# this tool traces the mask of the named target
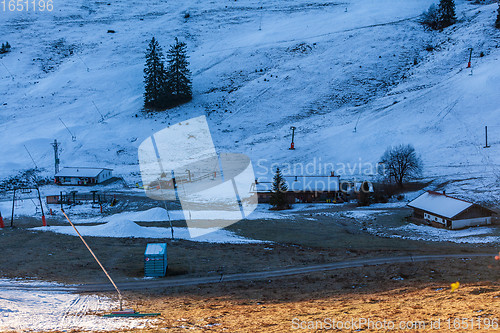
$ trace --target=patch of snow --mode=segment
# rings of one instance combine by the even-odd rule
[[[371,228],[366,228],[369,232],[380,236],[413,240],[442,242],[447,241],[458,243],[483,244],[496,243],[500,243],[500,232],[499,228],[491,227],[477,227],[459,230],[452,230],[436,228],[431,226],[411,224],[413,223],[398,227],[381,229]]]
[[[171,229],[159,227],[143,227],[130,220],[114,220],[103,224],[92,226],[78,226],[77,228],[82,236],[99,237],[140,238],[166,239],[171,237]],[[204,235],[199,237],[191,238],[189,232],[188,228],[178,227],[174,227],[174,235],[175,239],[183,239],[200,242],[219,243],[263,243],[264,241],[249,239],[238,236],[230,231],[214,228],[208,228],[210,233]],[[75,236],[78,236],[72,226],[50,226],[48,227],[38,227],[32,228],[32,230],[47,231]],[[196,230],[197,228],[190,228]]]
[[[156,319],[118,318],[105,318],[100,315],[117,308],[118,304],[105,297],[93,295],[81,295],[60,291],[51,291],[50,287],[60,288],[60,284],[36,281],[24,281],[0,279],[0,331],[51,331],[55,330],[62,331],[106,331],[125,330],[137,328],[155,327]],[[45,289],[38,289],[41,285]]]
[[[406,207],[407,203],[407,201],[396,201],[398,202],[379,203],[375,203],[370,205],[366,207],[360,207],[356,209],[363,210],[377,208],[381,209],[396,208],[401,208]]]
[[[388,215],[389,213],[385,211],[381,210],[356,210],[354,211],[347,211],[341,212],[341,215],[348,218],[359,219],[372,219],[375,217],[372,215]]]

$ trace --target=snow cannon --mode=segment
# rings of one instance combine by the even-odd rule
[[[291,145],[289,149],[289,150],[293,150],[295,149],[294,146],[294,134],[296,127],[292,126],[290,128],[292,131],[292,140]]]

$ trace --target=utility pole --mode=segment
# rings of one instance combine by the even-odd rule
[[[59,167],[60,161],[58,157],[59,147],[58,149],[59,145],[60,144],[56,141],[58,140],[56,138],[53,143],[50,144],[54,147],[55,166],[55,176],[59,171]]]

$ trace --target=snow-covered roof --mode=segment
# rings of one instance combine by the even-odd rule
[[[420,209],[440,216],[448,218],[452,218],[473,205],[474,204],[463,200],[451,197],[444,194],[432,191],[427,191],[409,203],[408,204],[409,207]]]
[[[164,254],[166,250],[166,243],[148,243],[147,246],[145,253],[145,255],[157,255]]]
[[[319,192],[326,191],[339,191],[339,177],[323,176],[284,176],[285,181],[289,192],[300,192],[315,191]],[[252,190],[256,190],[258,192],[267,192],[271,191],[272,187],[272,180],[267,182],[258,182]]]
[[[97,177],[103,170],[107,170],[112,171],[112,169],[102,168],[77,167],[64,167],[63,169],[59,171],[56,175],[58,177]]]

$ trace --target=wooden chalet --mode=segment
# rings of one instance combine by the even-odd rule
[[[492,216],[496,216],[495,212],[489,209],[467,201],[449,196],[444,193],[440,193],[433,191],[427,191],[409,203],[407,205],[413,209],[413,218],[419,220],[436,227],[452,229],[460,229],[473,226],[488,225],[492,223]]]

